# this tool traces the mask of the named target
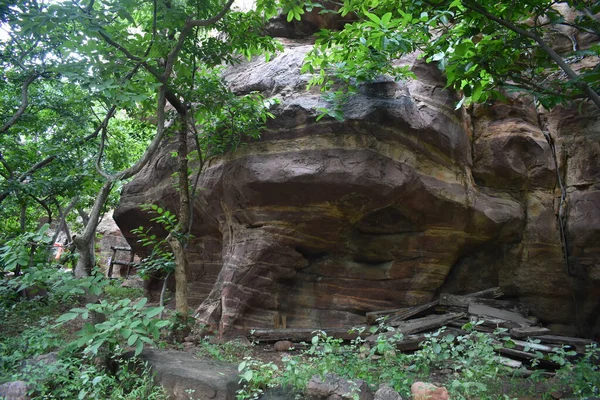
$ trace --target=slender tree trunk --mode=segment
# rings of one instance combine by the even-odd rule
[[[99,222],[101,210],[105,203],[110,193],[113,181],[108,180],[103,185],[98,194],[86,225],[82,234],[74,236],[73,241],[78,252],[79,256],[74,273],[75,277],[79,278],[89,276],[95,264],[94,249],[94,242],[96,229]]]
[[[187,276],[186,274],[188,262],[185,251],[185,243],[187,242],[189,233],[188,224],[190,209],[188,174],[188,162],[187,158],[188,154],[187,141],[187,121],[185,115],[180,117],[181,121],[181,125],[178,137],[178,185],[180,201],[179,208],[178,225],[175,232],[173,232],[169,235],[168,242],[173,251],[175,259],[175,271],[174,271],[176,286],[176,311],[182,315],[182,317],[186,317],[188,313],[187,288]]]

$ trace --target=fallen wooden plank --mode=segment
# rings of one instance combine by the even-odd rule
[[[514,322],[522,326],[531,326],[533,323],[533,321],[527,319],[520,314],[514,312],[502,310],[495,308],[479,304],[470,304],[468,310],[469,313],[474,315],[495,318],[507,321]]]
[[[454,320],[464,317],[465,313],[448,313],[450,314],[431,315],[406,321],[397,321],[388,325],[393,327],[398,331],[404,334],[410,334],[438,328]]]
[[[427,333],[424,333],[404,336],[402,340],[395,342],[395,345],[398,350],[405,352],[418,350],[420,348],[420,344],[427,339],[427,335],[431,334],[431,332]],[[452,328],[448,328],[437,337],[441,339],[450,335],[455,337],[466,333],[459,329]]]
[[[486,333],[492,333],[497,329],[495,328],[494,328],[482,325],[473,325],[473,330],[478,331]],[[464,325],[470,322],[472,322],[468,320],[460,319],[448,323],[448,326],[454,327],[462,329]]]
[[[516,347],[514,347],[518,350],[523,350],[528,347],[532,349],[548,353],[553,352],[552,347],[550,346],[545,345],[537,343],[532,343],[530,342],[513,339],[512,342],[515,343]]]
[[[376,324],[378,319],[383,317],[392,315],[394,314],[403,312],[409,309],[411,307],[406,307],[402,308],[386,310],[370,312],[366,313],[366,318],[367,324],[372,325]]]
[[[536,336],[541,336],[549,334],[551,332],[549,328],[532,326],[530,327],[522,327],[514,328],[510,330],[510,336],[517,338],[524,338]]]
[[[480,291],[465,295],[467,297],[488,298],[498,298],[503,296],[504,294],[501,289],[500,287],[494,287],[492,288],[491,288]]]
[[[488,299],[456,295],[446,293],[442,293],[440,296],[439,304],[448,308],[453,311],[466,311],[470,304],[480,304],[502,310],[518,313],[525,316],[529,314],[529,310],[523,305],[519,303],[503,300]]]
[[[464,313],[451,313],[453,314],[432,315],[407,321],[400,321],[395,328],[395,330],[379,334],[372,335],[366,338],[367,341],[372,342],[376,342],[379,336],[383,335],[386,337],[390,337],[398,333],[402,333],[403,335],[407,335],[434,330],[448,324],[454,320],[464,317]]]
[[[439,300],[434,300],[434,301],[421,305],[410,308],[403,312],[397,313],[389,319],[385,321],[385,324],[391,326],[396,326],[397,323],[408,319],[414,317],[419,316],[435,307],[439,304]]]
[[[499,359],[500,364],[516,369],[521,368],[523,364],[521,361],[515,360],[508,358],[500,356]]]
[[[439,304],[439,300],[434,300],[434,301],[420,305],[416,306],[397,309],[392,310],[371,312],[366,315],[368,324],[372,325],[376,324],[378,319],[384,317],[388,316],[388,318],[384,324],[389,325],[390,321],[402,321],[414,317],[419,316],[428,311],[432,309]]]
[[[251,339],[263,342],[274,342],[284,340],[289,340],[295,342],[299,342],[303,341],[310,342],[313,337],[317,335],[318,330],[314,329],[295,328],[293,329],[250,329],[248,335]],[[319,331],[324,331],[328,336],[345,340],[351,340],[356,339],[359,335],[358,332],[354,332],[350,333],[350,328],[324,328]],[[359,336],[363,337],[370,335],[367,329]]]
[[[585,347],[595,342],[589,339],[577,338],[564,336],[550,335],[545,335],[541,336],[535,336],[531,338],[538,339],[543,343],[547,343],[557,345],[557,347],[561,345],[565,345],[570,346],[576,350],[581,353],[585,352]]]
[[[519,350],[506,348],[500,348],[494,350],[501,354],[510,358],[515,359],[526,361],[529,363],[535,359],[539,366],[544,367],[558,368],[559,364],[549,360],[543,358],[536,354]]]

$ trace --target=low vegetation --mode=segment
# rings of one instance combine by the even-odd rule
[[[426,336],[418,351],[411,353],[401,353],[396,350],[395,342],[402,339],[402,333],[392,336],[380,335],[375,344],[367,345],[357,334],[357,339],[348,344],[317,331],[307,349],[297,354],[284,357],[280,368],[272,362],[265,362],[246,356],[239,364],[241,388],[238,392],[237,399],[257,399],[265,390],[278,386],[290,389],[300,398],[311,376],[332,373],[347,379],[362,379],[375,389],[383,383],[391,386],[405,398],[410,398],[410,385],[416,381],[434,381],[446,386],[452,399],[504,399],[524,397],[547,398],[559,394],[577,398],[594,397],[600,395],[600,349],[595,345],[589,345],[583,358],[577,359],[571,357],[576,353],[561,349],[550,358],[561,366],[550,379],[543,370],[537,370],[525,379],[524,370],[517,370],[503,365],[496,351],[498,341],[510,342],[501,329],[490,335],[474,330],[476,324],[469,324],[464,327],[466,334],[456,336],[446,332],[446,327]],[[380,331],[391,329],[380,325]],[[544,356],[539,354],[538,363]]]
[[[15,285],[24,285],[24,280],[36,275],[32,272],[19,277],[0,281],[0,316],[3,322],[0,328],[0,384],[15,381],[27,382],[31,399],[82,399],[91,398],[114,399],[167,399],[161,387],[155,386],[147,367],[134,357],[122,357],[126,350],[135,349],[157,337],[158,329],[171,323],[153,318],[157,312],[156,308],[143,307],[145,302],[140,289],[122,288],[98,275],[83,279],[74,279],[71,274],[55,268],[40,268],[38,275],[46,277],[48,281],[29,281],[24,286],[38,288],[43,295],[27,298],[15,290]],[[84,323],[93,313],[103,314],[104,323]],[[100,302],[84,305],[87,300],[86,291],[97,293]],[[127,337],[127,328],[132,331]]]

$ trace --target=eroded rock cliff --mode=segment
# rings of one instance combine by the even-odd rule
[[[317,91],[306,91],[308,76],[300,74],[299,67],[311,45],[287,39],[286,50],[268,63],[258,60],[231,68],[225,76],[233,89],[240,93],[256,91],[282,100],[260,141],[249,143],[240,150],[213,161],[199,178],[202,190],[194,201],[193,239],[189,247],[189,294],[200,321],[217,327],[224,336],[252,327],[272,327],[274,318],[285,314],[288,327],[339,327],[362,323],[366,312],[427,302],[442,290],[460,293],[499,285],[510,296],[525,303],[538,318],[560,331],[584,333],[599,332],[600,296],[600,168],[598,164],[600,121],[598,110],[561,110],[542,115],[526,100],[515,98],[509,103],[455,111],[456,97],[446,86],[437,69],[412,56],[403,60],[419,78],[405,83],[384,80],[367,86],[346,105],[344,122],[324,119],[316,123],[317,108],[325,106]],[[115,218],[124,233],[151,222],[138,206],[149,202],[176,210],[177,197],[170,174],[176,169],[167,144],[134,181],[125,186]],[[556,139],[558,170],[567,187],[567,231],[570,271],[566,268],[557,219],[560,195],[554,158],[543,130]]]

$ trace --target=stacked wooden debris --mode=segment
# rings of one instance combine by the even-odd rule
[[[396,309],[371,312],[366,314],[366,326],[359,327],[360,335],[368,342],[375,342],[381,335],[392,336],[402,332],[402,339],[396,342],[397,348],[402,351],[413,351],[418,349],[420,343],[426,340],[428,334],[436,331],[443,326],[447,327],[443,334],[457,336],[467,333],[462,328],[469,323],[475,330],[487,333],[493,333],[499,328],[506,328],[499,334],[510,337],[510,346],[505,345],[508,341],[498,340],[498,353],[502,356],[501,363],[514,368],[531,365],[531,361],[537,358],[535,365],[551,368],[558,366],[545,358],[541,359],[535,353],[549,354],[562,346],[583,354],[586,345],[593,343],[591,340],[555,335],[548,329],[540,325],[536,318],[529,315],[529,310],[520,303],[501,299],[504,295],[500,288],[496,287],[465,295],[441,294],[439,299],[421,305]],[[348,328],[300,329],[254,329],[249,332],[251,339],[266,342],[285,340],[296,342],[309,342],[314,335],[316,329],[323,331],[329,336],[347,340],[355,339],[359,333]],[[376,325],[380,323],[389,327],[394,327],[393,331],[371,335],[369,325]],[[535,343],[527,339],[535,339]]]
[[[510,346],[502,346],[507,341],[498,341],[498,353],[502,355],[503,364],[516,368],[531,364],[532,359],[537,359],[536,364],[542,367],[558,367],[545,358],[540,358],[535,353],[545,354],[554,352],[557,348],[563,346],[578,353],[584,353],[585,346],[594,342],[586,339],[553,335],[549,329],[541,326],[535,317],[529,316],[529,310],[520,303],[500,299],[503,295],[501,289],[497,287],[466,295],[441,294],[439,299],[422,305],[393,310],[379,311],[367,313],[367,323],[373,325],[382,321],[385,325],[395,327],[395,332],[385,333],[391,336],[399,332],[403,334],[403,339],[397,343],[398,348],[404,351],[417,350],[420,342],[426,339],[426,335],[444,326],[450,327],[445,333],[455,335],[466,333],[462,329],[469,321],[475,330],[490,333],[500,328],[505,328],[500,335],[510,336]],[[367,341],[376,341],[377,334],[366,338]]]

